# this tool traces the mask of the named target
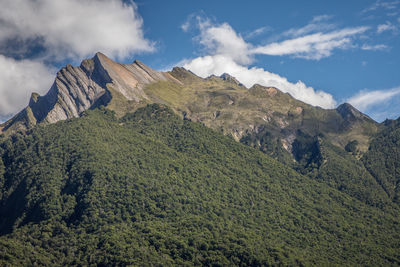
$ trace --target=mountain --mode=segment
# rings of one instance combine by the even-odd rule
[[[298,173],[259,151],[235,141],[200,124],[180,119],[170,108],[154,103],[118,119],[113,112],[103,108],[87,111],[77,118],[33,129],[28,135],[16,135],[6,141],[1,147],[2,162],[0,216],[0,265],[49,265],[53,266],[88,265],[251,265],[255,266],[266,265],[395,265],[400,263],[398,242],[400,229],[398,208],[382,209],[368,205],[338,190]]]
[[[379,124],[347,103],[341,105],[336,109],[327,110],[304,103],[281,91],[277,88],[255,85],[250,88],[244,87],[238,80],[226,73],[218,77],[214,75],[204,79],[183,68],[176,67],[172,71],[164,73],[154,70],[138,61],[131,64],[118,64],[101,53],[97,53],[92,59],[84,60],[79,67],[67,66],[59,71],[53,85],[47,94],[43,97],[33,94],[29,106],[2,126],[5,134],[32,128],[38,123],[45,124],[79,116],[86,110],[104,105],[109,109],[115,111],[118,117],[151,103],[159,103],[167,105],[185,119],[201,123],[238,141],[259,149],[301,173],[341,190],[369,204],[381,206],[391,201],[378,181],[358,160],[368,149],[371,139],[379,130]],[[344,150],[352,146],[351,156]]]
[[[99,52],[91,59],[84,60],[78,68],[68,65],[59,71],[53,85],[44,97],[33,93],[28,107],[2,126],[5,133],[10,129],[28,129],[40,122],[51,123],[79,116],[85,110],[103,105],[115,111],[120,116],[148,103],[165,103],[190,120],[199,121],[210,127],[233,136],[237,140],[248,134],[256,133],[266,128],[279,134],[284,148],[290,152],[292,143],[299,129],[313,136],[320,133],[328,135],[334,144],[344,148],[350,141],[357,140],[359,150],[367,151],[370,136],[377,131],[377,123],[348,104],[343,104],[335,110],[326,110],[303,103],[275,88],[255,85],[249,90],[233,77],[226,73],[219,77],[213,76],[203,79],[182,68],[174,68],[171,72],[161,73],[136,60],[133,64],[118,64]]]
[[[231,75],[211,76],[204,79],[183,68],[175,67],[169,72],[158,72],[138,61],[131,64],[119,64],[98,52],[92,59],[84,60],[78,68],[68,65],[59,71],[53,85],[45,96],[33,93],[29,105],[13,118],[0,126],[0,265],[139,265],[144,262],[155,265],[399,265],[399,191],[400,121],[389,121],[379,124],[347,103],[328,110],[306,104],[275,88],[257,85],[247,88]]]
[[[400,165],[399,161],[400,157],[400,119],[395,120],[388,120],[383,123],[383,128],[372,141],[367,152],[363,156],[362,161],[371,174],[375,177],[378,182],[382,187],[390,199],[392,199],[395,203],[400,204]]]
[[[79,67],[68,65],[59,71],[51,88],[45,96],[40,96],[33,92],[28,107],[21,112],[8,122],[3,125],[5,131],[10,128],[13,129],[24,129],[29,128],[41,122],[53,123],[62,120],[79,117],[82,112],[88,109],[101,105],[113,105],[112,100],[119,99],[134,106],[137,103],[147,100],[147,96],[143,91],[145,85],[157,81],[164,81],[168,80],[179,83],[171,75],[153,70],[137,60],[132,64],[120,64],[111,60],[103,54],[99,52],[91,59],[84,60]]]

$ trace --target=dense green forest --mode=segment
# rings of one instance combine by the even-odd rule
[[[388,197],[398,204],[400,204],[400,130],[400,119],[394,121],[388,120],[385,122],[383,130],[374,138],[370,145],[369,149],[362,159],[366,167],[379,183],[385,191]]]
[[[311,179],[298,173],[259,151],[213,131],[198,123],[182,120],[167,107],[154,104],[138,110],[119,119],[110,111],[104,108],[88,111],[80,118],[45,126],[40,125],[25,135],[20,134],[6,140],[1,146],[0,175],[0,266],[26,265],[66,266],[71,265],[209,265],[216,266],[239,265],[400,265],[400,236],[399,213],[397,206],[384,209],[369,205],[320,181]]]
[[[347,150],[341,148],[332,144],[329,139],[325,135],[321,133],[315,136],[310,135],[300,130],[297,131],[297,135],[292,145],[292,155],[282,147],[280,140],[266,130],[250,134],[242,138],[240,142],[258,149],[276,159],[285,165],[292,168],[298,172],[320,182],[345,193],[367,204],[385,209],[392,209],[394,204],[381,185],[377,180],[370,172],[372,169],[381,171],[383,179],[387,177],[383,170],[386,168],[382,155],[376,156],[382,159],[379,161],[375,161],[375,166],[367,168],[364,166],[363,161],[357,160],[357,141],[352,141],[346,146]],[[396,147],[391,144],[385,144],[388,150],[392,150]],[[370,157],[371,151],[365,156]],[[398,176],[393,175],[392,181]],[[391,158],[395,162],[397,157]]]

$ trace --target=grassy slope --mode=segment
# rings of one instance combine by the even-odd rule
[[[29,265],[35,263],[47,265],[100,264],[178,264],[257,265],[276,264],[295,265],[299,264],[332,265],[384,265],[400,263],[398,210],[383,211],[369,206],[336,190],[298,174],[264,154],[198,124],[181,120],[167,108],[151,105],[119,120],[108,111],[90,110],[84,117],[37,128],[27,137],[17,136],[3,145],[2,160],[5,166],[3,175],[0,167],[2,198],[0,204],[0,219],[2,235],[0,239],[0,264]]]
[[[225,81],[217,77],[202,79],[183,69],[175,68],[170,74],[185,84],[181,85],[170,82],[160,82],[151,84],[146,88],[146,92],[153,101],[167,104],[180,111],[186,112],[188,117],[195,121],[200,121],[209,127],[222,131],[226,134],[230,134],[238,140],[248,132],[252,132],[258,125],[266,125],[276,130],[276,135],[286,135],[280,130],[285,129],[287,135],[299,129],[311,135],[316,135],[322,132],[329,137],[332,143],[343,148],[349,141],[357,140],[359,144],[359,150],[367,151],[369,139],[377,130],[377,124],[370,121],[365,121],[348,126],[343,118],[334,110],[327,110],[311,106],[295,99],[289,95],[272,88],[268,88],[256,85],[249,90],[232,82]]]

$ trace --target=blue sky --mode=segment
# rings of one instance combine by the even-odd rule
[[[78,65],[83,58],[92,57],[96,51],[101,51],[117,61],[129,63],[137,58],[155,69],[167,70],[176,65],[184,66],[202,77],[228,72],[236,77],[247,86],[257,83],[275,86],[308,103],[332,109],[346,100],[378,121],[400,117],[400,1],[223,1],[184,1],[138,0],[134,2],[119,0],[40,0],[36,1],[22,0],[0,0],[2,7],[0,16],[0,121],[14,114],[27,104],[31,92],[36,91],[43,94],[48,90],[58,69],[68,63]]]

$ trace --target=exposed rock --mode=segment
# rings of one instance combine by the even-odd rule
[[[243,86],[243,84],[239,82],[236,78],[232,76],[227,73],[224,73],[219,77],[226,81],[231,82],[237,85],[242,86]]]
[[[287,151],[291,153],[292,153],[292,145],[294,141],[296,138],[297,137],[293,134],[291,134],[285,137],[281,140],[283,148]]]
[[[343,146],[353,139],[357,139],[362,147],[368,148],[368,138],[377,126],[375,122],[348,104],[344,104],[338,107],[336,111],[319,109],[292,98],[275,87],[267,87],[256,84],[248,90],[230,90],[234,88],[239,89],[237,80],[228,74],[224,74],[219,77],[215,76],[204,79],[183,68],[175,67],[171,72],[163,73],[152,69],[137,60],[131,64],[121,64],[113,61],[101,53],[97,53],[93,58],[82,61],[81,65],[76,67],[68,65],[58,72],[53,85],[46,95],[40,96],[33,92],[28,107],[23,110],[12,119],[1,125],[4,129],[0,131],[13,132],[33,127],[36,123],[45,122],[49,123],[80,116],[83,111],[103,104],[120,115],[133,111],[138,107],[147,103],[168,103],[183,114],[184,119],[202,123],[214,129],[232,135],[235,140],[239,140],[245,135],[251,134],[258,142],[266,136],[258,133],[262,127],[266,127],[266,132],[270,133],[270,139],[279,138],[287,151],[291,151],[293,140],[292,133],[300,128],[312,136],[321,132],[328,134],[335,144]],[[365,128],[364,121],[371,124]],[[162,83],[149,85],[158,81]]]
[[[32,118],[28,119],[29,123],[44,122],[52,123],[70,118],[77,117],[84,111],[98,104],[107,104],[112,98],[109,87],[123,96],[128,100],[137,102],[148,99],[143,90],[146,85],[153,82],[170,80],[179,83],[181,83],[170,74],[159,72],[150,68],[137,60],[132,64],[121,64],[113,61],[101,53],[97,53],[92,59],[87,59],[82,62],[80,66],[74,66],[68,65],[59,71],[53,84],[47,94],[43,96],[33,93],[28,106]],[[27,110],[24,110],[20,116],[27,114]],[[12,123],[7,126],[10,127]]]
[[[214,119],[218,118],[220,116],[221,112],[218,110],[214,112],[213,111],[213,115]]]
[[[296,107],[295,112],[295,113],[299,115],[303,112],[303,108],[301,107]]]
[[[278,92],[279,91],[275,88],[273,87],[270,87],[266,88],[266,91],[268,95],[272,97],[276,95]]]
[[[369,120],[373,121],[371,118],[364,114],[359,111],[351,105],[347,103],[343,103],[336,108],[337,112],[346,120]]]
[[[261,118],[266,122],[270,122],[271,121],[271,117],[269,115],[265,115]]]

